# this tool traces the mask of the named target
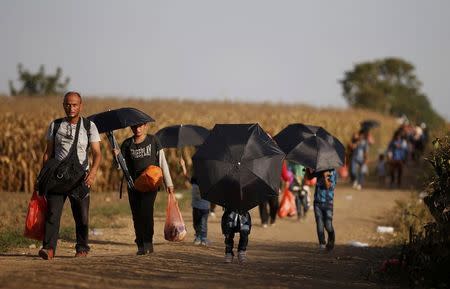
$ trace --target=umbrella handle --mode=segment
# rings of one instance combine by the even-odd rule
[[[119,147],[115,137],[113,131],[107,131],[106,134],[112,149],[118,149]],[[121,169],[119,161],[117,156],[114,152],[113,156],[115,165],[119,170]]]

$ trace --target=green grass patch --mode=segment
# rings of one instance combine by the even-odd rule
[[[63,226],[65,227],[61,227],[59,233],[59,239],[61,239],[67,241],[72,241],[76,239],[75,227],[73,226]]]
[[[26,247],[32,244],[34,244],[38,245],[39,241],[29,239],[23,236],[23,231],[18,229],[8,229],[0,232],[0,252],[7,252],[9,249],[17,247]]]

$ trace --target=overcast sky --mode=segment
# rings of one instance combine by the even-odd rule
[[[0,92],[9,93],[8,80],[17,80],[17,63],[22,62],[25,68],[36,72],[40,64],[44,64],[48,72],[53,72],[57,66],[61,66],[65,75],[71,78],[70,87],[85,95],[139,97],[161,97],[229,100],[299,102],[320,106],[346,106],[338,81],[355,63],[393,56],[403,58],[415,65],[418,78],[424,83],[423,91],[427,94],[436,110],[450,120],[450,1],[375,0],[335,1],[232,0],[222,1],[207,0],[201,1],[128,1],[0,0]]]

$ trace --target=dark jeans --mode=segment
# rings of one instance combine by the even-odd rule
[[[129,190],[128,193],[129,202],[132,213],[133,220],[135,232],[135,242],[138,247],[143,247],[145,243],[152,243],[153,239],[154,229],[154,219],[153,215],[154,203],[156,198],[157,192],[140,192],[132,190]]]
[[[316,222],[318,239],[321,246],[326,244],[325,238],[324,227],[328,234],[328,242],[334,244],[335,238],[335,234],[334,229],[332,224],[333,212],[333,208],[332,206],[319,203],[314,203],[314,210]]]
[[[262,224],[268,224],[269,222],[269,213],[270,215],[270,222],[271,224],[275,222],[278,209],[279,205],[278,198],[278,196],[276,196],[271,198],[267,201],[260,204],[259,203],[259,208],[260,216]],[[267,206],[269,206],[269,211],[267,207]]]
[[[53,249],[56,251],[58,236],[59,238],[60,221],[64,205],[67,195],[59,194],[49,194],[47,197],[47,202],[48,210],[45,225],[45,233],[43,243],[43,248],[48,249]],[[90,197],[89,195],[82,199],[83,200],[69,196],[73,216],[76,226],[76,251],[79,252],[83,251],[87,252],[91,249],[88,245],[88,235],[89,211]]]
[[[209,213],[209,209],[203,209],[193,208],[193,225],[195,232],[195,237],[203,241],[206,240],[207,236],[207,224]]]
[[[403,168],[403,161],[399,160],[392,160],[390,163],[390,170],[391,182],[391,186],[393,186],[395,182],[395,175],[397,175],[397,184],[399,188],[401,184],[401,183]]]
[[[246,251],[246,250],[248,243],[249,237],[248,239],[249,233],[249,231],[241,231],[239,232],[240,236],[238,246],[238,251]],[[234,239],[235,233],[231,233],[226,235],[225,236],[225,253],[233,253],[234,241]]]

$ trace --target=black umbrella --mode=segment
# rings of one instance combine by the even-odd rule
[[[137,109],[133,108],[121,108],[107,111],[89,116],[88,118],[95,123],[98,129],[99,133],[102,133],[119,129],[124,128],[131,126],[151,122],[155,120],[145,113]]]
[[[113,133],[114,130],[125,128],[131,126],[155,121],[154,119],[145,113],[135,108],[121,108],[119,109],[111,110],[89,116],[88,119],[95,123],[99,133],[106,133],[109,141],[113,149],[119,149],[119,147]],[[118,165],[123,171],[125,177],[130,188],[134,188],[134,183],[126,164],[125,160],[120,152],[116,157],[115,155],[115,160]]]
[[[274,138],[280,147],[286,154],[286,159],[294,161],[306,167],[312,168],[317,171],[340,167],[344,164],[345,154],[345,149],[341,142],[321,127],[301,124],[291,124],[278,133]]]
[[[276,144],[258,124],[216,124],[208,137],[193,157],[194,174],[198,181],[202,197],[216,204],[232,209],[247,211],[273,196],[277,196],[280,184],[280,179],[282,164],[285,155]]]
[[[197,146],[202,144],[209,135],[209,130],[201,126],[193,125],[173,125],[175,126],[170,126],[160,129],[156,134],[163,148],[180,148],[186,146]]]
[[[374,120],[365,120],[360,123],[361,128],[362,129],[360,130],[367,131],[373,128],[381,126],[380,125],[380,123],[378,121]]]

